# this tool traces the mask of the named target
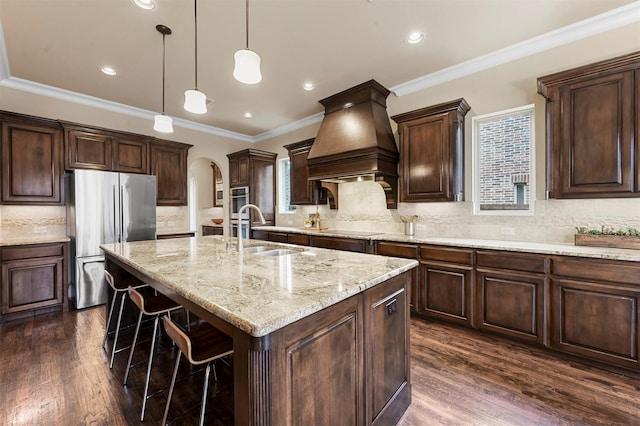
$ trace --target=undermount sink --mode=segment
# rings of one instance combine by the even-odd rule
[[[263,246],[250,246],[252,247],[247,247],[243,249],[243,252],[248,253],[255,253],[264,252],[269,250],[273,250],[273,247]]]
[[[272,250],[253,252],[258,256],[278,256],[289,255],[299,253],[301,253],[301,251],[288,249],[272,249]]]

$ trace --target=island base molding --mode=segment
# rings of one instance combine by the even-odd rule
[[[335,304],[262,337],[253,337],[233,325],[173,291],[166,286],[114,257],[107,255],[107,270],[113,273],[133,275],[160,291],[233,338],[234,346],[234,403],[235,425],[290,425],[311,424],[392,425],[397,423],[411,402],[409,338],[409,290],[414,270],[409,270]]]

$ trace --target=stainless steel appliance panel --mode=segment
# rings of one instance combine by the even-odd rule
[[[80,309],[106,303],[107,297],[106,286],[104,280],[104,275],[105,263],[104,256],[97,256],[93,257],[76,258],[75,267],[75,274],[76,278],[75,287],[75,304],[77,309]]]
[[[146,175],[120,174],[119,201],[121,207],[120,224],[120,241],[131,241],[152,240],[156,238],[156,197],[157,193],[156,180],[155,176]]]
[[[238,213],[241,208],[245,205],[249,203],[249,187],[238,187],[230,189],[230,211],[232,219],[239,219]],[[250,211],[244,211],[241,219],[250,219]]]

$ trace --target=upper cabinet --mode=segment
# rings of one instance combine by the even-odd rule
[[[149,174],[149,142],[151,138],[143,136],[87,127],[68,123],[62,123],[65,130],[65,168],[69,170],[74,169],[88,169],[145,174]]]
[[[400,147],[400,189],[399,202],[463,201],[464,118],[470,108],[464,99],[458,99],[453,101],[424,108],[390,117],[398,124]]]
[[[7,204],[27,204],[60,205],[64,204],[64,199],[62,191],[62,132],[58,122],[27,116],[2,112],[0,118],[2,129],[1,133],[2,157],[2,203]]]
[[[157,176],[157,206],[182,206],[187,205],[187,158],[188,150],[192,145],[156,139],[151,146],[151,174]]]
[[[284,146],[288,151],[290,162],[290,204],[295,205],[327,204],[326,191],[322,190],[320,181],[313,181],[309,180],[309,170],[307,162],[307,158],[312,145],[313,146],[314,138]]]
[[[228,154],[229,162],[230,188],[245,186],[249,187],[249,202],[259,207],[263,214],[268,225],[275,225],[275,187],[276,183],[275,168],[275,163],[277,154],[269,152],[253,149],[247,149],[236,153]],[[255,217],[253,211],[249,213],[255,222]]]
[[[640,197],[640,149],[634,139],[634,134],[640,134],[640,51],[632,54],[538,78],[538,92],[546,98],[547,177],[547,188],[550,198]]]

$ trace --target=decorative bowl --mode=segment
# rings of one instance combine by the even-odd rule
[[[211,219],[214,224],[218,224],[218,225],[223,223],[223,219],[222,218],[219,218],[215,219]]]

